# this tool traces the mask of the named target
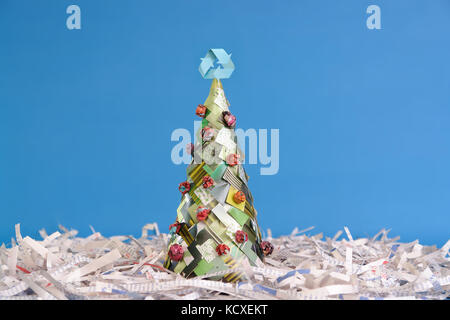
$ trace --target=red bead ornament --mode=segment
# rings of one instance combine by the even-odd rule
[[[237,204],[244,202],[246,199],[245,194],[241,191],[239,191],[235,193],[233,197],[234,202],[239,203]]]
[[[226,163],[230,166],[234,166],[238,164],[239,162],[239,155],[237,154],[229,154],[226,158]]]
[[[178,234],[181,229],[181,225],[177,220],[175,223],[170,225],[169,227],[169,231],[174,227],[176,227],[176,229],[175,233]]]
[[[241,230],[237,230],[235,234],[235,239],[237,243],[243,243],[247,241],[248,239],[248,234],[245,232]]]
[[[214,181],[209,175],[205,175],[202,180],[203,182],[203,188],[207,189],[208,188],[212,187],[214,185]]]
[[[183,182],[179,184],[179,188],[178,188],[180,192],[184,195],[185,193],[189,192],[191,187],[189,182],[188,181],[184,181],[186,182]]]
[[[225,111],[221,114],[223,114],[223,118],[225,123],[227,127],[232,128],[234,128],[236,124],[236,117],[233,115],[228,111]]]
[[[226,244],[220,244],[216,247],[216,251],[220,257],[220,255],[225,255],[229,253],[230,249]]]
[[[273,245],[270,242],[266,241],[262,241],[260,245],[261,248],[265,256],[271,255],[274,249]]]
[[[177,244],[173,244],[170,248],[168,254],[170,259],[174,261],[180,261],[183,257],[184,251],[181,245]]]
[[[200,117],[205,118],[206,114],[206,110],[207,110],[206,106],[205,106],[201,104],[200,103],[196,109],[196,115],[198,115]]]
[[[209,215],[211,210],[203,206],[199,206],[197,210],[197,218],[199,221],[203,221],[207,219]]]
[[[202,136],[202,139],[205,141],[211,141],[214,136],[214,130],[210,127],[204,127],[201,132]]]

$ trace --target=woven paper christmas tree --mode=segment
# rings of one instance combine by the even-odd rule
[[[196,145],[188,145],[188,151],[192,156],[192,161],[187,170],[187,180],[178,185],[182,196],[175,223],[170,226],[170,237],[168,245],[168,252],[165,262],[165,267],[188,278],[211,274],[211,279],[235,282],[242,278],[242,273],[232,271],[244,261],[253,266],[261,266],[265,256],[271,253],[273,249],[271,244],[262,240],[256,217],[257,213],[253,205],[253,198],[248,185],[248,177],[242,164],[244,156],[238,145],[235,132],[236,118],[229,110],[230,105],[225,96],[220,78],[228,78],[234,69],[230,56],[222,49],[211,49],[200,65],[200,71],[205,79],[213,79],[209,95],[205,102],[198,106],[195,113],[202,118],[202,125],[196,134]],[[220,67],[214,68],[214,62],[218,63]]]

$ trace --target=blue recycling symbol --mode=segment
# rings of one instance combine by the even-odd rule
[[[234,64],[231,59],[231,53],[229,56],[224,49],[210,49],[204,58],[201,58],[202,61],[199,67],[199,71],[204,79],[225,79],[230,77],[233,72],[235,68]]]

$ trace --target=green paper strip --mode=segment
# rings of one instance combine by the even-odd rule
[[[204,275],[205,274],[215,266],[211,263],[208,263],[204,260],[203,259],[199,261],[196,268],[194,269],[194,273],[198,276]]]
[[[203,167],[203,168],[210,176],[212,175],[214,171],[207,165],[205,164]]]
[[[238,209],[234,207],[231,207],[228,212],[241,226],[245,226],[244,225],[248,220],[249,219],[248,215]]]
[[[227,165],[225,163],[221,163],[210,176],[215,180],[217,181],[221,179],[224,173],[227,168]]]

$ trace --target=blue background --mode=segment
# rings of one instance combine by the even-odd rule
[[[372,235],[383,227],[392,228],[391,236],[400,235],[403,242],[418,239],[423,243],[442,245],[449,239],[450,214],[450,0],[346,1],[200,1],[0,0],[0,240],[7,242],[14,233],[14,224],[20,222],[24,233],[35,237],[41,227],[52,233],[59,223],[79,230],[82,237],[90,234],[89,224],[105,235],[126,234],[140,235],[144,223],[157,222],[164,233],[174,221],[180,198],[177,186],[186,176],[186,166],[171,163],[171,132],[178,127],[193,130],[194,108],[205,101],[211,81],[202,79],[197,68],[209,48],[224,48],[233,54],[236,70],[231,78],[222,82],[240,128],[280,128],[280,170],[276,176],[260,176],[260,165],[246,165],[262,230],[271,228],[275,236],[290,233],[293,228],[317,227],[310,233],[324,232],[328,237],[347,225],[354,237]],[[68,30],[66,9],[71,3],[81,6],[82,30]],[[368,30],[366,9],[371,3],[381,6],[381,30]]]

